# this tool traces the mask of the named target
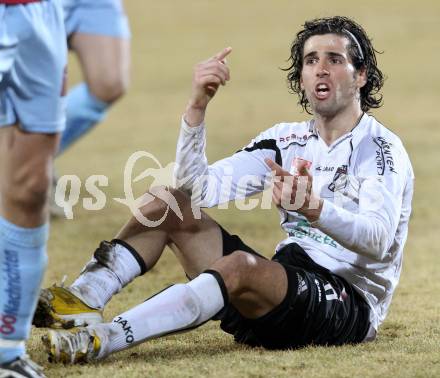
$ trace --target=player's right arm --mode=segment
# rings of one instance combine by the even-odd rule
[[[227,66],[225,58],[229,55],[232,50],[229,46],[210,58],[197,64],[194,69],[191,94],[184,116],[185,121],[189,127],[197,127],[203,123],[208,104],[217,92],[220,85],[225,85],[230,78],[229,68]]]
[[[205,125],[203,124],[196,128],[188,126],[183,118],[176,153],[176,163],[174,173],[174,186],[190,195],[197,206],[212,207],[232,200],[241,199],[264,190],[271,184],[271,172],[269,167],[264,159],[278,160],[281,165],[281,154],[276,145],[275,141],[270,135],[273,128],[262,133],[243,149],[228,157],[209,165],[205,153],[206,144]]]
[[[204,119],[207,106],[221,85],[225,85],[230,77],[229,70],[226,64],[225,57],[231,52],[231,48],[226,48],[207,60],[196,65],[194,70],[191,95],[186,111],[182,119],[181,129],[177,145],[176,160],[176,165],[174,173],[175,186],[191,195],[202,207],[209,207],[235,199],[242,198],[246,196],[263,190],[267,181],[267,174],[271,171],[263,159],[267,158],[276,160],[276,144],[274,139],[270,145],[272,148],[263,148],[266,144],[261,145],[262,140],[266,137],[267,132],[262,134],[245,149],[209,166],[205,153],[206,145],[206,137]]]

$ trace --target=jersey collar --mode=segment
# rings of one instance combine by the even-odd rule
[[[370,116],[364,112],[356,126],[349,132],[343,135],[333,142],[328,148],[328,152],[330,152],[340,144],[346,140],[351,139],[352,145],[354,149],[359,143],[362,139],[365,133],[364,132]],[[315,121],[313,118],[309,123],[309,134],[315,136],[319,139],[320,137],[317,129],[315,125]]]

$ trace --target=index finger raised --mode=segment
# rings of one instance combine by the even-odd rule
[[[223,61],[225,57],[229,55],[231,53],[232,49],[231,47],[226,47],[221,51],[214,55],[212,58],[217,60],[219,61]]]
[[[283,169],[282,167],[272,160],[267,158],[265,161],[266,163],[272,171],[275,171],[276,176],[282,177],[287,176],[291,176],[291,174]]]

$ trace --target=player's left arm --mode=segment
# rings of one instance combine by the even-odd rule
[[[377,260],[384,260],[394,240],[401,216],[402,210],[403,193],[412,180],[409,176],[411,171],[409,159],[399,140],[393,143],[383,138],[378,138],[369,138],[362,143],[355,167],[355,179],[359,181],[359,199],[358,212],[349,211],[327,200],[323,201],[323,205],[319,217],[312,225],[336,240],[339,244],[352,251]]]

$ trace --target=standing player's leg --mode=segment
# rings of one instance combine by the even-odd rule
[[[24,355],[25,341],[28,337],[32,318],[39,292],[39,288],[46,264],[46,244],[48,233],[48,220],[47,201],[52,169],[52,162],[59,139],[59,133],[64,128],[63,81],[66,62],[66,47],[62,11],[57,1],[48,0],[43,2],[34,2],[16,6],[0,6],[2,21],[0,25],[0,173],[1,177],[0,186],[0,279],[0,368],[15,376],[44,376]]]
[[[59,154],[74,143],[104,118],[109,107],[124,94],[128,85],[130,64],[130,35],[127,18],[123,10],[121,2],[112,0],[95,5],[92,3],[83,2],[65,7],[66,27],[69,39],[69,46],[77,54],[85,81],[77,85],[69,91],[67,98],[67,114],[66,129],[61,138]]]
[[[3,272],[2,276],[0,302],[1,319],[0,326],[0,362],[7,362],[24,354],[24,342],[29,336],[31,321],[34,312],[42,278],[46,265],[46,245],[49,229],[47,221],[47,199],[50,186],[52,161],[58,142],[58,134],[30,134],[21,130],[17,125],[0,129],[0,169],[2,179],[0,183],[1,202],[0,221],[1,244],[0,255],[0,264]]]

